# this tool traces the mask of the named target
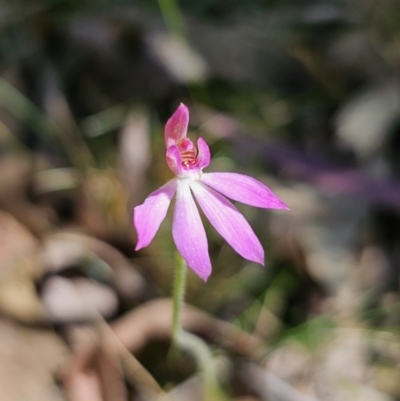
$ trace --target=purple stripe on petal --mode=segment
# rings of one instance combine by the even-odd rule
[[[196,199],[204,213],[211,223],[223,238],[231,245],[233,249],[243,257],[250,260],[264,265],[264,251],[258,239],[250,226],[243,216],[233,204],[223,196],[217,192],[198,181],[191,181],[190,186]]]
[[[138,234],[138,239],[135,250],[138,250],[149,245],[159,228],[166,215],[172,199],[176,191],[177,184],[177,180],[173,179],[166,184],[150,194],[145,200],[144,203],[134,208],[133,222]]]
[[[223,173],[204,173],[201,179],[202,182],[226,196],[236,201],[253,206],[264,208],[283,209],[289,210],[286,204],[281,200],[266,186],[254,178],[244,175],[233,173]]]
[[[164,133],[166,146],[168,149],[171,145],[175,145],[182,138],[186,137],[189,120],[189,112],[187,108],[182,102],[174,113],[169,119],[166,124]]]
[[[204,168],[209,166],[211,158],[210,150],[208,146],[208,145],[204,139],[200,137],[197,142],[198,150],[197,160],[199,169],[200,168]]]
[[[174,241],[178,250],[190,268],[201,278],[206,281],[211,273],[211,263],[208,251],[208,245],[205,231],[197,208],[191,193],[188,180],[179,180],[177,188],[177,196],[173,219],[172,232]]]

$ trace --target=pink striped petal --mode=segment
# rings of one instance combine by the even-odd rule
[[[172,232],[174,241],[178,250],[190,268],[201,278],[206,281],[211,273],[211,263],[208,251],[208,245],[205,231],[197,208],[191,193],[188,179],[178,181],[177,192],[177,196],[173,219]]]
[[[182,102],[174,113],[169,119],[166,124],[164,133],[165,137],[166,148],[168,149],[171,145],[177,144],[180,139],[186,137],[189,120],[189,112],[187,108]]]
[[[197,166],[200,168],[204,168],[209,166],[211,158],[210,150],[208,146],[208,145],[204,139],[200,137],[198,140],[197,144],[198,148],[197,162],[198,162]]]
[[[134,214],[133,219],[134,225],[138,234],[138,239],[135,250],[138,250],[149,245],[159,228],[166,215],[172,199],[176,191],[177,184],[177,180],[173,179],[157,190],[153,192],[145,199],[144,203],[134,208]]]
[[[233,204],[222,195],[198,181],[191,181],[190,186],[194,194],[197,201],[204,213],[211,223],[224,239],[231,245],[233,249],[243,257],[250,260],[264,265],[264,251],[258,239],[250,226],[243,216]]]
[[[236,201],[253,206],[264,208],[283,209],[289,210],[286,204],[281,200],[266,186],[254,178],[244,175],[233,173],[226,173],[207,173],[203,174],[201,181],[224,195]]]
[[[167,164],[171,170],[175,175],[182,173],[183,169],[181,161],[181,155],[178,146],[174,145],[172,145],[167,149],[166,154],[166,160]]]

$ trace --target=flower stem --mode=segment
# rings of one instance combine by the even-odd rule
[[[186,272],[187,268],[186,263],[182,257],[178,254],[177,259],[174,284],[173,293],[173,310],[172,333],[172,338],[177,347],[190,353],[195,360],[198,368],[203,378],[205,395],[210,396],[204,399],[221,399],[222,392],[217,383],[217,375],[212,354],[208,346],[202,339],[191,333],[184,331],[181,326],[180,317],[184,300],[186,281]]]
[[[185,293],[186,283],[186,264],[183,258],[177,252],[176,262],[176,266],[174,282],[173,295],[173,309],[172,332],[172,338],[175,343],[177,343],[177,339],[179,332],[181,329],[180,319],[181,311],[183,305]]]

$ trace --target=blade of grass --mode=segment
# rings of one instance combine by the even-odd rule
[[[0,105],[17,118],[24,122],[41,137],[47,139],[59,139],[64,148],[72,165],[80,170],[84,170],[93,166],[93,159],[85,144],[78,134],[72,138],[64,133],[62,129],[57,125],[55,121],[45,114],[33,103],[19,91],[3,79],[0,78]]]

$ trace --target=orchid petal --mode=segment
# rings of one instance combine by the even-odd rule
[[[181,161],[181,155],[179,149],[176,145],[172,145],[167,149],[166,156],[166,161],[169,167],[175,175],[176,175],[180,174],[183,170],[182,164]]]
[[[138,250],[150,244],[166,215],[172,199],[176,191],[177,184],[177,180],[173,179],[166,184],[150,194],[145,200],[144,203],[134,208],[134,217],[133,215],[134,225],[138,234],[138,239],[135,250]]]
[[[191,181],[190,186],[199,205],[210,222],[224,239],[231,245],[234,250],[246,259],[262,264],[264,264],[264,251],[258,239],[248,223],[243,216],[233,204],[222,195],[198,181]]]
[[[188,109],[182,102],[174,113],[169,119],[166,124],[164,133],[165,137],[165,141],[167,149],[172,145],[176,145],[180,139],[186,137],[189,120],[189,113]]]
[[[264,208],[283,209],[289,210],[286,204],[282,201],[267,187],[259,181],[249,176],[233,173],[207,173],[203,174],[201,181],[205,184],[226,196],[236,201],[253,206]]]
[[[179,180],[177,188],[177,196],[173,219],[172,232],[174,241],[179,252],[191,269],[201,278],[206,281],[211,273],[211,263],[208,251],[208,245],[205,231],[200,216],[189,187],[189,180]]]
[[[197,158],[198,166],[201,169],[209,166],[211,158],[210,150],[208,145],[204,139],[200,137],[199,137],[197,142],[198,152]]]

